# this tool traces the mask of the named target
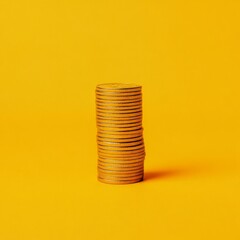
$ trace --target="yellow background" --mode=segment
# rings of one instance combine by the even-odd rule
[[[240,163],[240,96],[240,0],[177,1],[131,0],[126,1],[22,0],[0,0],[0,239],[4,240],[115,239],[168,239],[185,240],[219,239],[240,240]],[[147,155],[145,167],[146,181],[138,184],[119,186],[102,184],[96,181],[96,166],[95,85],[106,82],[137,83],[143,85],[144,132]]]

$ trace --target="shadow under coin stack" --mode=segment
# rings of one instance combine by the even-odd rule
[[[126,184],[135,183],[143,180],[144,170],[145,147],[144,146],[142,122],[142,92],[141,86],[130,84],[99,84],[96,89],[96,100],[97,122],[97,133],[98,155],[98,180],[105,183],[116,184]]]

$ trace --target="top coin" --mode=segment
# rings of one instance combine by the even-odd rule
[[[105,90],[111,90],[113,91],[124,90],[122,91],[127,90],[137,90],[141,89],[141,86],[140,85],[132,84],[115,83],[114,83],[109,83],[105,84],[101,84],[97,85],[97,89],[99,89],[100,91],[100,89],[104,91]]]

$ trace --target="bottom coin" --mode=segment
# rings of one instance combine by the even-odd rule
[[[143,181],[143,177],[138,179],[132,180],[124,180],[110,179],[98,177],[98,181],[103,182],[101,183],[112,184],[117,185],[132,184],[137,183]]]
[[[134,175],[128,176],[129,175],[122,176],[118,175],[104,174],[102,172],[98,172],[98,175],[99,177],[107,179],[112,180],[112,179],[125,181],[128,180],[135,180],[143,177],[143,170],[142,172]]]

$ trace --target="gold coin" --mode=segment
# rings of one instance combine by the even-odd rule
[[[100,134],[113,135],[117,134],[122,135],[127,135],[134,134],[143,133],[143,128],[141,127],[137,127],[137,128],[130,130],[126,130],[119,128],[114,128],[117,130],[114,130],[110,128],[98,128],[97,130],[99,134]]]
[[[134,167],[122,167],[108,166],[98,165],[98,171],[102,171],[102,172],[107,174],[108,173],[113,173],[126,174],[130,173],[128,174],[134,174],[139,173],[144,171],[144,165],[141,166],[141,165]]]
[[[126,132],[126,134],[128,133],[129,135],[133,133],[134,132],[142,130],[143,133],[143,130],[142,123],[140,122],[133,124],[105,124],[99,123],[97,122],[96,126],[98,131],[101,132],[103,131],[112,132],[110,131],[114,132],[118,131],[119,132]]]
[[[143,148],[142,151],[135,151],[137,150],[129,152],[119,151],[105,151],[101,149],[98,149],[98,155],[100,159],[100,157],[105,158],[124,158],[137,157],[141,158],[140,157],[144,156],[145,152]]]
[[[134,127],[119,127],[121,128],[117,127],[98,127],[98,131],[101,132],[110,132],[125,133],[123,132],[128,133],[134,131],[136,131],[142,129],[142,126],[136,126]]]
[[[112,108],[110,107],[116,108],[120,108],[133,107],[137,107],[142,106],[142,100],[138,101],[132,102],[114,102],[110,101],[106,102],[102,101],[103,102],[96,101],[96,106],[99,107]]]
[[[104,154],[98,154],[98,158],[100,162],[102,158],[103,159],[111,159],[109,160],[103,160],[103,162],[108,163],[114,163],[118,164],[125,163],[133,164],[141,161],[145,161],[146,154],[144,153],[139,153],[141,154],[129,156],[125,155],[115,156]]]
[[[112,124],[119,125],[117,124],[122,125],[133,124],[137,124],[142,123],[142,117],[139,118],[135,119],[132,119],[119,120],[109,119],[103,119],[97,118],[97,124]]]
[[[108,119],[112,119],[112,120],[116,119],[117,120],[121,118],[123,121],[129,119],[127,118],[132,118],[141,117],[142,119],[142,111],[140,110],[141,111],[131,112],[120,112],[114,111],[116,112],[111,111],[107,112],[102,112],[97,110],[96,113],[97,118],[101,118],[101,119],[103,118],[107,120]]]
[[[100,95],[96,95],[96,100],[103,101],[112,101],[116,102],[121,101],[119,102],[124,101],[131,101],[142,100],[142,96],[141,94],[139,95],[123,96],[110,96]]]
[[[142,90],[140,87],[139,89],[127,90],[109,90],[105,91],[104,89],[104,91],[99,89],[95,89],[95,94],[98,95],[105,95],[110,96],[114,95],[113,96],[117,95],[118,96],[122,96],[135,95],[142,94]]]
[[[103,163],[110,164],[110,163],[114,164],[118,164],[122,165],[127,164],[140,164],[140,163],[145,161],[145,154],[138,154],[140,155],[132,156],[122,156],[118,157],[118,156],[107,157],[100,155],[98,157],[98,162]]]
[[[121,90],[132,89],[130,90],[134,89],[138,89],[142,87],[140,85],[132,84],[116,83],[105,83],[103,84],[98,84],[96,88],[98,89],[105,90],[103,91],[108,90]]]
[[[113,104],[110,105],[106,104],[102,104],[96,103],[96,109],[107,111],[120,111],[133,110],[138,109],[142,110],[142,102],[141,104],[139,103],[132,105],[125,105],[127,106],[117,104],[113,105]]]
[[[125,146],[127,147],[121,146],[114,146],[104,145],[98,144],[98,148],[103,150],[110,151],[108,150],[113,151],[124,151],[129,152],[127,151],[131,151],[135,150],[134,151],[138,149],[142,149],[144,145],[143,142],[138,145],[132,146]]]
[[[125,162],[130,163],[130,162],[134,163],[145,159],[145,153],[143,154],[139,154],[135,156],[111,156],[109,157],[101,155],[98,156],[99,161],[106,162],[113,162],[115,161],[117,163]]]
[[[143,172],[144,170],[144,166],[142,165],[141,167],[140,165],[136,167],[132,168],[128,167],[120,167],[112,166],[114,167],[110,166],[111,167],[107,166],[107,167],[102,165],[98,165],[98,171],[103,171],[104,173],[115,174],[113,173],[119,174],[117,173],[122,174],[126,174],[130,173],[128,174]]]
[[[120,100],[110,100],[96,99],[95,104],[97,105],[95,106],[110,107],[121,107],[142,106],[142,99],[134,99],[130,100],[132,99]]]
[[[132,142],[125,144],[113,143],[101,142],[97,142],[99,146],[110,147],[121,147],[119,148],[126,147],[132,147],[137,146],[141,144],[142,145],[144,145],[144,141],[143,140],[141,141],[136,142]]]
[[[143,162],[136,164],[130,164],[132,163],[128,164],[127,163],[125,164],[119,164],[109,163],[105,163],[99,162],[98,165],[98,167],[100,167],[104,169],[110,170],[111,169],[119,170],[120,172],[121,168],[123,170],[132,170],[137,169],[135,170],[142,168],[144,168],[144,164]]]
[[[115,157],[120,156],[134,156],[138,155],[137,156],[141,154],[144,154],[145,151],[144,146],[143,144],[139,149],[131,150],[120,150],[116,149],[118,150],[110,149],[111,148],[107,149],[99,148],[99,145],[98,147],[98,151],[99,155],[111,155],[112,157],[117,156]]]
[[[134,108],[103,108],[97,107],[96,112],[100,112],[107,113],[111,112],[116,113],[121,113],[119,114],[125,113],[138,112],[143,111],[142,106],[138,106]]]
[[[126,175],[118,175],[120,174],[116,175],[107,173],[105,173],[98,171],[98,175],[99,177],[104,178],[110,180],[131,180],[138,179],[143,177],[143,171],[139,173],[134,175],[135,174],[128,175],[130,176]]]
[[[108,114],[129,114],[138,112],[142,112],[142,108],[132,109],[125,110],[107,109],[103,109],[97,108],[96,111],[97,113]]]
[[[137,123],[141,122],[142,124],[142,118],[141,114],[140,116],[124,118],[118,118],[108,117],[104,117],[96,115],[96,122],[98,123],[115,124],[126,124]]]
[[[136,169],[144,167],[144,160],[143,160],[136,162],[129,162],[125,161],[124,163],[106,162],[101,162],[99,159],[98,161],[98,166],[99,166],[105,169],[126,169],[124,168],[129,169],[127,168],[132,169]]]
[[[133,161],[137,161],[144,160],[145,156],[146,155],[144,151],[138,154],[136,154],[132,156],[123,155],[117,156],[104,156],[104,154],[100,154],[98,155],[98,159],[102,161],[114,161],[118,162],[116,161],[122,162],[120,161],[124,162],[126,161],[128,162]]]
[[[143,129],[142,126],[142,125],[131,126],[125,127],[113,125],[114,126],[107,126],[109,127],[103,126],[97,126],[97,130],[100,132],[127,132],[137,131],[138,130]]]
[[[114,162],[118,163],[117,160],[123,161],[124,161],[125,158],[126,162],[129,162],[129,164],[131,160],[136,160],[138,159],[140,161],[139,159],[143,159],[144,161],[145,157],[145,152],[142,153],[141,153],[134,155],[114,155],[103,153],[98,153],[98,158],[100,159],[105,158],[114,159],[117,161]],[[106,160],[105,162],[107,162]],[[112,160],[111,162],[113,162]]]
[[[131,97],[126,98],[122,98],[118,97],[120,98],[96,98],[96,103],[102,103],[107,105],[108,104],[121,104],[134,103],[135,101],[136,105],[140,105],[136,102],[138,102],[142,101],[142,98],[141,97],[129,98]]]
[[[123,147],[134,146],[140,145],[138,144],[143,144],[144,142],[142,138],[141,140],[137,141],[135,141],[123,143],[120,142],[119,144],[118,142],[106,141],[107,140],[99,141],[97,139],[97,142],[99,145],[106,146]]]
[[[103,138],[99,136],[97,136],[97,141],[102,141],[115,142],[120,144],[121,143],[135,142],[136,141],[143,140],[143,135],[138,136],[140,137],[132,138],[120,138],[122,139],[116,138]]]
[[[99,156],[98,161],[98,165],[100,165],[108,167],[108,166],[110,167],[112,166],[125,168],[123,167],[133,167],[142,166],[144,163],[144,157],[133,160],[129,159],[122,160],[110,159],[110,160],[108,159],[102,160]]]
[[[132,84],[113,83],[108,83],[106,84],[99,84],[96,86],[96,90],[97,90],[105,92],[111,91],[109,92],[118,92],[133,91],[137,91],[141,90],[142,87],[140,85]]]
[[[141,136],[138,138],[106,138],[101,136],[97,136],[97,143],[101,145],[106,145],[115,146],[119,145],[120,146],[135,145],[135,143],[142,142],[144,142],[143,135],[139,135]],[[120,132],[115,132],[118,133]],[[124,134],[123,136],[125,136]]]
[[[104,146],[98,145],[98,151],[103,153],[115,155],[134,155],[138,153],[139,152],[143,152],[144,150],[144,145],[143,143],[138,146],[121,147],[116,147]]]
[[[107,112],[105,111],[112,112],[121,112],[121,113],[128,110],[137,111],[137,110],[142,111],[142,106],[141,104],[129,105],[125,106],[121,105],[114,104],[116,105],[110,105],[104,104],[106,105],[99,105],[97,102],[96,104],[96,111],[103,111]]]
[[[120,138],[122,139],[117,138],[113,139],[115,138],[102,138],[98,136],[97,137],[97,141],[102,141],[113,142],[121,144],[122,142],[123,144],[126,143],[133,142],[142,140],[143,141],[144,141],[143,136],[144,135],[140,135],[140,137],[134,138]]]
[[[98,167],[97,171],[99,175],[108,175],[116,177],[128,177],[137,176],[135,175],[140,176],[138,175],[143,174],[144,169],[142,168],[144,167],[137,169],[131,169],[133,170],[129,169],[125,168],[126,169],[103,169],[99,167]]]
[[[132,105],[130,109],[130,105],[128,108],[123,108],[125,107],[121,108],[114,107],[110,106],[112,107],[107,107],[103,106],[99,107],[100,106],[96,105],[96,112],[109,113],[115,114],[117,113],[122,114],[134,112],[142,112],[143,108],[142,109],[142,105],[135,106],[134,108]]]
[[[108,164],[107,166],[107,164],[103,165],[102,164],[98,164],[98,168],[100,168],[107,171],[117,171],[122,172],[120,171],[127,172],[142,170],[144,169],[144,164],[133,166],[130,166],[130,167],[126,165],[122,166],[118,165],[112,165]]]
[[[112,154],[113,156],[116,155],[127,155],[127,156],[131,155],[135,155],[139,152],[143,152],[144,148],[144,144],[142,143],[141,145],[137,146],[133,146],[117,148],[117,147],[104,146],[98,145],[98,151],[101,151],[101,153]],[[131,150],[125,150],[129,148],[131,148]]]
[[[130,180],[131,178],[131,180],[143,177],[143,171],[138,173],[133,174],[121,173],[123,174],[117,173],[118,174],[109,173],[105,173],[98,170],[98,175],[103,178],[110,179],[126,180]]]
[[[140,105],[130,106],[107,106],[99,105],[97,104],[96,106],[97,110],[102,111],[115,111],[113,112],[117,111],[121,112],[133,110],[135,111],[136,110],[142,110],[142,105],[138,104]]]
[[[135,167],[131,166],[132,167],[127,166],[121,167],[123,166],[109,165],[102,165],[98,164],[98,169],[101,171],[108,173],[108,172],[110,173],[114,172],[119,173],[136,173],[142,171],[143,171],[144,167],[143,163],[142,165],[134,166]]]
[[[131,157],[143,155],[145,154],[144,148],[141,148],[143,149],[136,151],[138,150],[128,152],[124,151],[117,151],[103,150],[98,148],[98,152],[99,156],[106,157],[114,158],[121,157]]]
[[[125,180],[123,181],[119,180],[121,181],[117,180],[109,180],[104,178],[98,177],[98,181],[102,183],[115,185],[119,185],[132,184],[137,183],[143,181],[143,177],[136,180]]]
[[[104,175],[98,172],[98,178],[104,179],[110,181],[132,181],[143,178],[144,177],[144,173],[141,174],[135,177],[118,177],[120,176],[115,177],[110,175]]]
[[[106,164],[97,164],[98,168],[101,168],[107,170],[122,171],[128,171],[144,169],[144,164],[142,163],[142,164],[134,165],[132,166],[126,165]]]
[[[122,121],[127,121],[132,119],[130,118],[137,117],[142,118],[142,109],[138,109],[131,111],[111,111],[113,110],[102,111],[98,109],[96,110],[96,114],[97,118],[99,115],[101,118],[104,117],[106,121],[107,120],[112,117],[114,118],[111,120],[119,121],[120,124],[121,122]],[[121,120],[115,119],[117,118],[115,117],[124,118]],[[130,119],[125,119],[128,118]],[[132,117],[131,115],[132,113]]]
[[[128,100],[128,102],[126,98],[126,101],[121,101],[123,100],[119,101],[105,100],[103,100],[103,99],[99,101],[98,100],[100,99],[96,98],[95,97],[95,101],[97,105],[104,106],[122,107],[124,107],[142,105],[142,97],[138,100],[139,99]]]
[[[142,126],[143,125],[139,126],[132,127],[132,130],[124,130],[124,128],[113,128],[115,129],[103,127],[97,127],[97,136],[101,136],[103,138],[110,138],[117,139],[119,134],[120,137],[119,138],[123,138],[125,135],[129,136],[130,141],[132,139],[130,138],[137,137],[136,135],[143,135],[143,130]],[[129,137],[124,137],[127,138]]]
[[[97,115],[96,116],[98,121],[105,120],[119,121],[123,120],[121,121],[136,120],[142,120],[142,112],[138,112],[140,113],[128,114],[105,114],[105,115],[97,113]]]
[[[108,177],[121,178],[125,179],[123,178],[135,178],[143,175],[143,169],[139,170],[141,171],[131,172],[120,172],[108,171],[104,171],[100,169],[98,169],[98,174],[103,177],[105,176]]]
[[[131,120],[136,120],[134,119],[138,120],[134,122],[138,122],[142,121],[142,111],[132,112],[102,112],[96,111],[96,116],[97,122],[108,121],[108,123],[112,121],[114,124],[114,122],[122,124],[126,124]]]
[[[100,132],[98,132],[97,136],[102,138],[109,139],[132,139],[143,136],[143,133],[139,131],[138,133],[124,134],[108,134]]]
[[[119,123],[113,122],[96,122],[96,126],[98,127],[102,127],[117,128],[123,128],[136,127],[140,127],[138,126],[142,127],[142,123],[140,120],[139,122],[127,123],[123,123],[117,122]]]
[[[120,99],[121,101],[121,99],[125,100],[130,99],[142,99],[142,95],[141,93],[137,93],[133,95],[131,94],[126,94],[124,95],[120,94],[116,94],[112,95],[101,93],[103,94],[98,94],[97,91],[95,97],[96,99],[109,100],[115,100]]]
[[[114,138],[116,134],[116,133],[118,134],[122,132],[115,132],[115,134],[110,136],[111,137],[106,136],[105,138],[102,134],[101,136],[99,131],[98,133],[97,138],[97,143],[102,143],[102,144],[106,143],[111,144],[119,144],[119,146],[127,145],[128,143],[133,144],[135,142],[139,142],[143,141],[143,134],[140,134],[139,137],[135,137],[132,135],[134,137],[119,138]],[[126,136],[124,135],[123,135],[121,136]]]
[[[139,91],[127,92],[107,91],[99,91],[97,88],[96,90],[96,95],[100,97],[103,96],[111,96],[109,97],[114,96],[131,96],[142,95],[142,91],[141,90]]]
[[[144,167],[144,161],[142,161],[135,163],[115,163],[109,162],[111,163],[98,161],[98,167],[100,167],[104,169],[116,169],[114,170],[120,169],[118,170],[124,169],[122,170],[127,169],[125,170],[139,169]]]
[[[104,104],[109,105],[114,104],[112,105],[117,104],[115,105],[120,104],[118,105],[124,104],[128,104],[130,105],[136,103],[134,104],[139,104],[139,102],[142,102],[142,98],[136,98],[132,99],[128,98],[126,99],[112,100],[100,99],[96,98],[96,104]]]
[[[106,132],[100,131],[102,132],[98,131],[97,133],[97,136],[102,138],[105,139],[132,139],[136,137],[143,136],[143,130],[139,131],[130,131],[125,133],[123,132]],[[113,141],[116,142],[117,142],[117,140]]]
[[[142,125],[137,125],[139,126],[127,127],[101,127],[97,126],[97,132],[99,136],[101,134],[106,135],[115,135],[116,137],[116,133],[118,135],[130,135],[132,136],[139,133],[143,133],[143,130]]]
[[[142,95],[142,91],[141,90],[137,91],[127,91],[129,92],[120,91],[122,92],[118,91],[100,91],[97,89],[96,88],[95,95],[100,97],[104,96],[109,97],[121,97],[136,96]]]
[[[116,129],[120,128],[118,129],[122,130],[130,128],[142,128],[143,130],[142,123],[143,122],[130,123],[126,124],[114,123],[97,122],[96,125],[97,129],[100,128],[106,129],[111,128]],[[126,131],[128,131],[127,129]]]
[[[138,123],[142,123],[142,116],[138,116],[129,118],[125,117],[126,118],[120,118],[108,117],[96,116],[96,121],[97,119],[96,123],[99,124],[99,123],[102,124],[111,124],[115,125],[119,124],[120,125],[124,125]]]
[[[98,177],[102,178],[100,179],[119,181],[135,180],[142,179],[143,177],[143,173],[139,174],[135,176],[126,176],[120,177],[122,176],[116,176],[107,174],[99,173],[98,171]]]
[[[97,89],[104,91],[110,90],[111,91],[123,91],[128,90],[135,91],[141,89],[141,86],[140,85],[132,84],[115,83],[108,83],[106,84],[98,84],[96,88]]]
[[[127,178],[138,177],[142,175],[143,175],[143,171],[144,171],[143,169],[135,171],[114,171],[108,170],[106,171],[98,168],[97,170],[98,174],[99,175],[103,177],[104,176],[108,177],[112,178],[110,177],[119,178]]]
[[[108,124],[104,123],[103,123],[99,122],[101,123],[97,123],[97,127],[100,128],[122,128],[126,129],[127,128],[138,127],[142,127],[142,122],[132,123],[126,124],[106,123]]]
[[[116,119],[97,117],[96,119],[96,123],[102,125],[108,125],[106,126],[113,125],[120,125],[124,126],[142,124],[142,116],[138,116],[140,117],[130,119],[128,118],[122,119],[118,119],[114,118]]]
[[[112,121],[119,121],[121,124],[121,121],[125,121],[132,120],[132,118],[142,118],[142,114],[143,110],[139,108],[139,109],[134,110],[130,112],[131,111],[111,111],[113,110],[102,111],[98,109],[96,109],[96,114],[97,118],[99,115],[102,119],[102,116],[106,121],[109,118],[113,117]],[[124,119],[116,119],[116,117],[122,118]],[[133,116],[130,115],[133,114]],[[125,118],[127,117],[128,119]]]
[[[110,162],[118,164],[130,163],[134,164],[135,163],[140,163],[140,162],[145,160],[145,153],[142,153],[131,156],[124,155],[116,156],[104,156],[100,154],[98,156],[98,161],[103,162],[110,163]]]
[[[145,160],[145,156],[144,155],[140,156],[127,156],[122,158],[113,156],[108,156],[110,157],[99,155],[98,158],[97,164],[107,166],[126,167],[136,167],[141,165],[144,164]],[[136,157],[135,159],[131,157]]]

